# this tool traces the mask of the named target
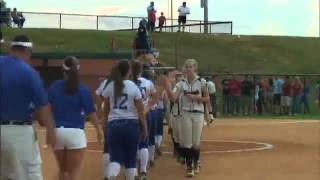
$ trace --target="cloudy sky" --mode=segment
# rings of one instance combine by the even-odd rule
[[[209,20],[220,21],[234,21],[234,34],[290,35],[291,36],[319,36],[319,0],[208,0],[209,4]],[[151,0],[6,0],[8,7],[16,7],[21,11],[44,12],[52,12],[75,13],[86,14],[115,15],[146,16],[146,8]],[[174,0],[174,16],[176,19],[178,6],[184,1],[186,1],[191,10],[191,14],[188,19],[203,19],[203,11],[200,7],[200,0]],[[162,10],[168,18],[169,0],[154,0],[159,13]]]

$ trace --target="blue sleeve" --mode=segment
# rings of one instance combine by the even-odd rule
[[[81,97],[82,107],[85,113],[85,115],[88,115],[96,111],[94,105],[92,96],[89,89],[86,87],[82,86],[81,89]]]
[[[52,105],[53,101],[53,84],[51,85],[50,86],[47,91],[48,97],[49,104],[50,102]]]
[[[38,109],[48,104],[48,100],[46,91],[45,90],[42,82],[37,72],[32,69],[29,73],[30,74],[28,84],[30,92],[31,100],[34,105],[35,109]]]

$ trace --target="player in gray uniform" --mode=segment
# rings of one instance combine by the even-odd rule
[[[204,123],[204,104],[209,103],[209,98],[208,89],[206,85],[206,81],[198,76],[196,73],[197,67],[197,61],[193,59],[189,59],[185,61],[184,67],[186,74],[185,79],[176,84],[176,87],[172,90],[170,82],[167,80],[164,81],[166,90],[171,101],[175,102],[180,95],[182,99],[181,107],[182,111],[182,116],[183,122],[181,122],[181,132],[180,143],[186,156],[187,168],[187,177],[192,177],[200,171],[198,162],[200,154],[200,141],[203,127]]]

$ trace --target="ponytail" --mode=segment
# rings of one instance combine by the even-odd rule
[[[79,73],[78,71],[80,67],[79,62],[77,58],[72,56],[68,56],[70,57],[66,57],[64,62],[62,66],[65,73],[67,77],[66,79],[66,83],[64,89],[65,94],[70,96],[71,95],[75,94],[78,91],[80,82],[79,81]]]
[[[137,85],[141,84],[140,83],[139,78],[142,72],[142,65],[139,61],[135,60],[132,63],[131,74],[131,78],[133,82]]]
[[[114,92],[115,100],[116,100],[121,97],[123,92],[124,86],[124,85],[123,81],[125,77],[128,73],[130,68],[129,64],[127,60],[123,60],[119,62],[120,63],[116,65],[112,71],[111,78],[110,78],[114,83]]]

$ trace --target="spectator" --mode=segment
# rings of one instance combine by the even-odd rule
[[[318,105],[320,109],[320,79],[317,83],[316,88],[316,95],[317,99],[316,97],[316,102]]]
[[[292,115],[297,115],[299,112],[299,108],[300,110],[299,106],[300,102],[299,101],[301,100],[301,96],[303,88],[302,84],[299,77],[295,77],[294,84],[293,82],[292,89]]]
[[[165,17],[163,12],[161,12],[161,16],[159,18],[159,31],[162,32],[162,29],[165,24],[166,26],[166,17]]]
[[[272,111],[276,114],[281,114],[281,102],[282,92],[282,88],[284,83],[283,80],[278,77],[277,78],[276,80],[275,78],[274,85],[274,91],[273,95],[274,93],[273,103],[274,107],[273,105],[274,110]]]
[[[186,17],[189,13],[190,15],[190,9],[186,6],[186,2],[183,2],[182,6],[180,6],[178,10],[179,14],[178,21],[178,32],[180,32],[181,28],[181,23],[183,27],[183,31],[182,29],[183,33],[185,30],[186,19],[187,19]]]
[[[223,99],[223,113],[226,115],[231,115],[231,104],[230,87],[230,81],[227,77],[226,79],[222,80],[222,87],[223,91],[222,89]]]
[[[4,43],[3,34],[1,30],[0,33],[0,44]]]
[[[257,113],[260,115],[264,114],[263,113],[265,98],[265,94],[264,96],[266,90],[264,80],[261,80],[257,83],[256,88],[257,96],[256,103]]]
[[[217,118],[215,117],[217,116],[216,114],[216,108],[217,110],[216,106],[217,102],[216,104],[216,87],[214,81],[214,77],[210,78],[212,79],[208,79],[207,83],[209,95],[210,97],[210,101],[212,109],[213,117]]]
[[[230,82],[230,86],[231,100],[231,113],[235,114],[233,115],[238,115],[240,112],[240,104],[241,88],[241,82],[234,77],[233,78]]]
[[[18,28],[22,28],[24,24],[25,20],[25,19],[21,12],[18,12],[16,8],[15,9],[14,7],[13,12],[11,12],[11,16],[13,20],[14,23],[17,24]]]
[[[147,26],[148,31],[149,31],[153,32],[155,27],[156,15],[157,10],[156,9],[154,5],[154,2],[150,2],[150,4],[147,9],[148,17],[148,28]]]
[[[242,98],[241,102],[242,110],[243,114],[246,115],[250,114],[252,112],[252,108],[253,102],[252,94],[254,87],[253,82],[249,80],[249,76],[246,76],[244,80],[242,81],[241,85],[242,89],[241,90]]]
[[[291,99],[292,93],[292,85],[290,81],[289,77],[286,77],[285,81],[283,85],[282,92],[282,97],[281,101],[282,101],[281,103],[283,111],[283,114],[287,115],[291,115],[290,108],[291,110],[292,102],[292,97]]]
[[[309,113],[309,115],[311,111],[310,110],[309,99],[310,89],[307,83],[307,81],[308,80],[304,79],[303,86],[303,92],[301,97],[300,106],[299,108],[301,108],[301,105],[303,105],[303,110],[304,114]]]
[[[272,113],[273,111],[273,106],[274,90],[274,80],[271,78],[269,78],[268,81],[267,89],[266,92],[267,90],[266,94],[267,92],[266,99],[267,109],[268,113]]]
[[[137,57],[143,54],[147,54],[151,52],[151,46],[148,33],[146,29],[146,20],[144,19],[142,19],[139,24],[139,26],[138,30],[137,35],[134,42],[134,48],[136,52],[136,57]]]

